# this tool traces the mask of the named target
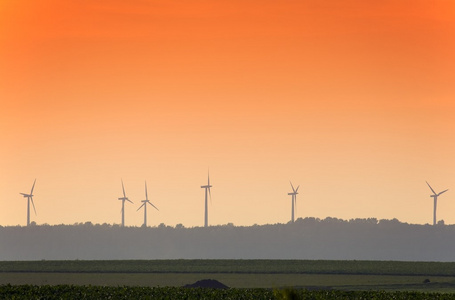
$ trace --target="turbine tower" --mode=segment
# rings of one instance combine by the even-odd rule
[[[36,181],[36,179],[35,179],[33,184],[31,190],[30,194],[20,193],[25,198],[27,198],[27,226],[31,225],[30,224],[30,200],[32,204],[36,216],[36,211],[33,200],[33,192]]]
[[[143,226],[146,227],[147,225],[147,204],[151,205],[153,207],[157,210],[159,211],[159,209],[151,203],[148,199],[147,189],[147,185],[145,181],[145,188],[146,200],[142,200],[141,202],[143,203],[137,210],[137,211],[143,207],[144,207],[144,222]]]
[[[434,204],[433,221],[433,225],[436,225],[436,216],[437,204],[437,200],[438,196],[439,196],[443,193],[449,190],[447,189],[439,193],[436,193],[433,189],[429,184],[430,183],[426,182],[429,187],[433,193],[434,194],[429,196],[433,198],[434,198]]]
[[[294,212],[296,205],[296,196],[298,193],[299,185],[295,190],[292,184],[292,182],[290,182],[293,192],[287,194],[292,196],[292,203],[291,220],[292,224],[294,221]]]
[[[208,194],[210,197],[210,201],[211,199],[211,194],[210,189],[212,186],[211,184],[210,186],[209,172],[208,175],[208,181],[207,185],[202,186],[200,187],[205,189],[205,216],[204,227],[208,227]]]
[[[125,201],[127,201],[131,203],[133,203],[126,195],[124,187],[123,180],[120,181],[122,181],[123,197],[117,199],[122,201],[122,209],[121,211],[122,215],[121,226],[124,227],[124,207]]]

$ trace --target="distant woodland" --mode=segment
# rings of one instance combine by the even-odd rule
[[[455,225],[444,225],[442,221],[437,226],[401,223],[397,220],[355,219],[347,221],[335,218],[318,219],[314,218],[300,219],[293,223],[264,225],[255,225],[247,227],[240,227],[230,224],[219,226],[186,228],[180,224],[173,228],[162,224],[157,227],[121,227],[117,225],[104,224],[80,223],[72,225],[32,225],[28,227],[0,227],[0,260],[77,260],[148,259],[325,259],[348,260],[390,260],[413,261],[455,261]]]

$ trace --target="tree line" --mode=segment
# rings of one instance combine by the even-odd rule
[[[324,219],[312,218],[297,219],[294,223],[245,226],[236,226],[231,223],[217,226],[188,228],[180,224],[173,227],[162,224],[156,227],[124,227],[114,224],[94,224],[88,222],[71,225],[32,225],[27,227],[15,226],[0,227],[0,260],[21,260],[130,259],[326,259],[349,260],[392,260],[415,261],[455,261],[455,225],[444,225],[443,220],[435,226],[403,223],[396,219],[388,220],[378,220],[374,218],[345,220],[329,217]]]

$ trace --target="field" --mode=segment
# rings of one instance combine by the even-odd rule
[[[396,276],[374,275],[336,275],[314,274],[251,274],[201,273],[197,274],[189,273],[143,273],[137,274],[129,273],[37,273],[0,273],[0,284],[6,284],[23,285],[27,284],[38,285],[85,285],[108,286],[128,286],[161,287],[167,286],[178,287],[204,279],[215,279],[230,287],[241,288],[269,288],[290,287],[312,289],[362,290],[417,291],[455,292],[455,279],[451,277]],[[427,278],[431,279],[431,283],[422,283]]]
[[[433,292],[443,293],[445,298],[451,298],[455,290],[455,263],[421,262],[362,261],[245,260],[155,260],[151,261],[133,260],[125,261],[34,261],[0,262],[0,283],[3,292],[7,295],[15,288],[29,289],[35,293],[41,289],[76,289],[91,286],[102,287],[113,293],[127,293],[126,290],[133,289],[132,294],[142,290],[145,295],[152,292],[161,294],[166,286],[169,293],[183,293],[179,287],[204,279],[215,279],[234,289],[238,293],[247,291],[259,297],[254,293],[259,293],[268,299],[272,290],[289,287],[296,289],[299,293],[308,292],[318,293],[338,291],[361,293],[356,295],[366,295],[360,292],[386,291],[394,293],[401,292],[405,293],[420,292],[428,293]],[[124,287],[124,291],[114,289]],[[235,299],[242,298],[237,295]],[[0,298],[4,298],[0,293]]]
[[[357,291],[334,291],[282,290],[260,289],[230,289],[222,290],[197,288],[193,289],[167,287],[163,288],[129,287],[107,287],[85,286],[9,286],[0,286],[0,298],[5,299],[113,299],[214,299],[278,299],[359,299],[392,299],[396,300],[407,299],[455,299],[454,295],[433,293],[403,292]]]
[[[340,274],[383,275],[414,275],[455,276],[455,263],[439,262],[411,262],[389,261],[357,261],[335,260],[234,260],[227,259],[216,260],[184,259],[180,260],[94,260],[48,261],[44,260],[38,261],[0,261],[0,272],[61,272],[84,273],[256,273],[279,274]]]
[[[76,273],[225,273],[248,274],[324,274],[375,275],[448,276],[455,277],[455,263],[449,262],[411,262],[389,261],[348,261],[326,260],[113,260],[109,261],[99,260],[85,261],[81,260],[61,261],[0,261],[0,272],[53,272]]]

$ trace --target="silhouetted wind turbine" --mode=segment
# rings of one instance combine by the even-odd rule
[[[443,193],[449,190],[447,189],[439,193],[436,193],[433,189],[429,184],[430,183],[426,182],[429,187],[433,193],[434,194],[429,196],[434,198],[434,206],[433,221],[433,225],[436,225],[436,216],[437,204],[437,200],[438,196],[439,196]]]
[[[290,182],[293,192],[287,194],[292,196],[292,206],[291,221],[294,222],[294,210],[296,206],[296,196],[298,193],[299,185],[295,190],[292,184],[292,182]]]
[[[33,192],[36,181],[36,179],[35,179],[32,187],[31,190],[30,194],[20,193],[23,197],[28,199],[27,204],[27,226],[31,225],[30,224],[30,200],[32,204],[36,216],[36,211],[33,200]]]
[[[210,197],[210,201],[211,199],[211,194],[210,189],[212,186],[210,185],[209,172],[208,175],[208,184],[200,187],[205,189],[205,218],[204,227],[208,227],[208,194]]]
[[[126,197],[126,195],[124,187],[123,180],[121,180],[122,182],[123,197],[117,199],[122,201],[122,209],[121,211],[122,215],[121,226],[124,227],[124,205],[125,201],[127,201],[131,203],[133,203],[132,201],[127,198],[129,197]]]
[[[147,185],[145,181],[145,188],[146,200],[142,200],[143,204],[137,209],[137,211],[143,207],[144,207],[144,222],[143,226],[146,227],[147,225],[147,204],[151,205],[153,207],[157,210],[159,211],[159,209],[151,203],[148,199],[147,189]]]

